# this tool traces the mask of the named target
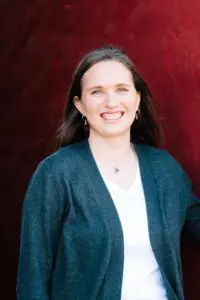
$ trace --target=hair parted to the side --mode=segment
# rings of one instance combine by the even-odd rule
[[[131,127],[131,142],[145,144],[152,146],[158,146],[160,142],[161,128],[156,115],[154,100],[146,83],[139,74],[133,61],[129,58],[127,54],[118,48],[109,45],[104,47],[96,49],[88,53],[80,62],[74,74],[71,86],[69,90],[64,112],[64,117],[61,125],[58,129],[57,136],[57,146],[58,148],[83,140],[89,136],[89,130],[88,126],[84,126],[84,121],[80,112],[75,107],[73,99],[76,95],[80,100],[82,91],[82,77],[92,66],[99,62],[103,61],[112,60],[120,62],[131,72],[136,90],[140,94],[140,98],[139,114],[137,119],[135,119]]]

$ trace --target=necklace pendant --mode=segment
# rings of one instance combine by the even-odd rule
[[[114,167],[114,173],[117,174],[118,174],[120,170],[116,167]]]

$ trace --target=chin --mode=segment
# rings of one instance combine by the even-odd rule
[[[99,126],[95,126],[92,128],[91,126],[91,131],[90,133],[95,136],[99,136],[107,138],[115,138],[125,136],[127,136],[127,134],[130,134],[130,128],[129,124],[126,126],[118,126],[114,125],[110,126],[101,126],[99,123]]]
[[[128,130],[112,130],[106,131],[101,133],[101,136],[107,138],[115,138],[120,137],[127,136],[127,134],[130,134],[130,129]]]

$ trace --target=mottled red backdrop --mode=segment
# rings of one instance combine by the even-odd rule
[[[84,52],[107,43],[112,43],[125,49],[136,62],[143,76],[147,80],[158,105],[160,117],[164,126],[166,137],[166,146],[182,164],[192,179],[198,195],[200,196],[200,141],[199,137],[200,119],[200,0],[103,0],[99,1],[85,0],[42,0],[16,1],[0,0],[0,60],[1,130],[1,154],[0,158],[1,174],[1,209],[0,213],[1,231],[1,286],[0,290],[1,298],[6,300],[15,299],[15,290],[22,202],[29,178],[39,161],[54,149],[53,140],[57,126],[61,117],[67,89],[71,76],[71,72]],[[200,276],[200,248],[185,242],[183,249],[184,275],[187,300],[200,300],[199,280]]]

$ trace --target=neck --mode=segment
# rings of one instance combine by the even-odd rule
[[[93,152],[94,156],[104,161],[105,163],[106,161],[109,163],[118,160],[120,160],[127,156],[132,150],[130,139],[130,134],[124,135],[120,137],[108,138],[103,137],[94,135],[95,134],[90,133],[89,139],[88,139],[91,150]]]

